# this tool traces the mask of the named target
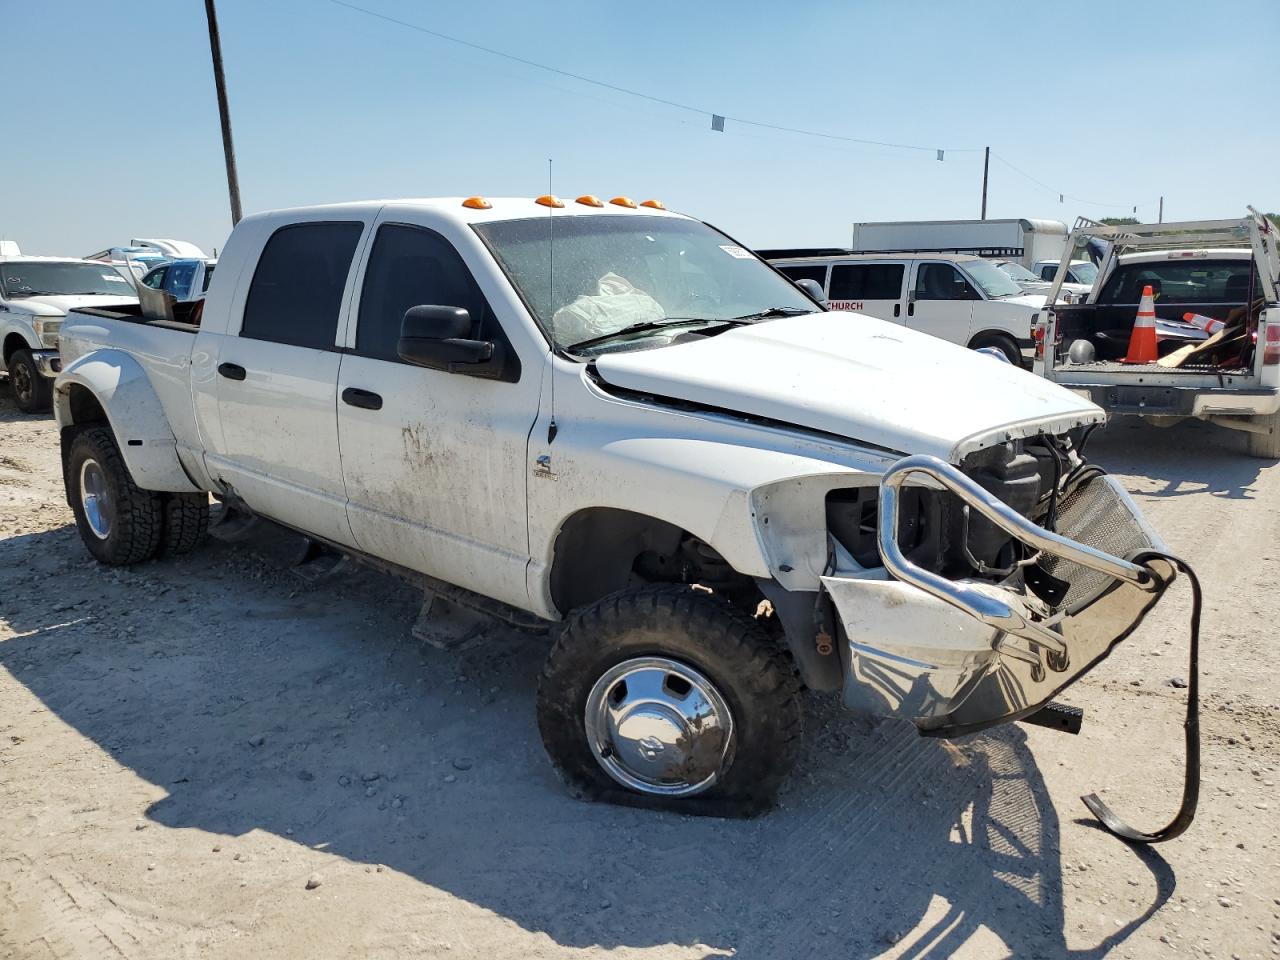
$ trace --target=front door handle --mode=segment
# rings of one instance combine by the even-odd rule
[[[915,302],[911,300],[908,304],[907,313],[908,316],[914,316],[914,312]]]
[[[375,393],[357,388],[349,387],[344,389],[341,396],[344,403],[360,408],[372,410],[381,410],[384,401],[381,396]]]
[[[246,369],[242,366],[231,363],[220,363],[217,369],[219,374],[226,378],[239,381],[245,380],[246,376]]]

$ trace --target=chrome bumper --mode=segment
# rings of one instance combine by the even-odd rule
[[[952,736],[1032,714],[1104,657],[1138,625],[1175,577],[1172,565],[1148,554],[1164,549],[1120,484],[1105,475],[1093,475],[1064,495],[1058,511],[1058,533],[1036,526],[952,466],[932,457],[916,456],[899,461],[883,476],[880,487],[879,550],[886,569],[896,580],[874,581],[836,575],[822,578],[845,632],[845,704],[861,712],[912,720],[924,734]],[[897,544],[899,489],[915,473],[929,476],[978,513],[1037,552],[1041,569],[1069,585],[1056,607],[1050,607],[1027,588],[1020,570],[1000,584],[974,580],[948,580],[909,561]]]
[[[41,349],[30,351],[38,371],[43,376],[50,379],[55,378],[60,371],[61,365],[58,349]]]

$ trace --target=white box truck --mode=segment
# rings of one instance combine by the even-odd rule
[[[1065,249],[1068,230],[1066,224],[1058,221],[1020,218],[1011,219],[875,222],[853,224],[851,250],[856,253],[951,253],[1015,260],[1028,269],[1037,261],[1061,258]]]

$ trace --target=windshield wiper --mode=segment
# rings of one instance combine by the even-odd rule
[[[732,318],[739,321],[751,321],[777,317],[797,316],[815,312],[804,308],[794,307],[770,307],[761,311]]]
[[[628,325],[615,331],[572,344],[564,348],[569,351],[575,351],[586,348],[618,338],[633,334],[674,326],[697,323],[721,323],[734,321],[719,320],[712,318],[665,318],[661,320],[644,321]]]

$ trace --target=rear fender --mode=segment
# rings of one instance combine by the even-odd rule
[[[160,400],[145,371],[138,361],[124,351],[106,348],[83,355],[67,366],[55,380],[54,411],[60,430],[77,424],[71,396],[77,387],[87,389],[102,409],[133,480],[143,489],[174,492],[198,492],[202,489],[192,481],[180,462],[176,441]]]

